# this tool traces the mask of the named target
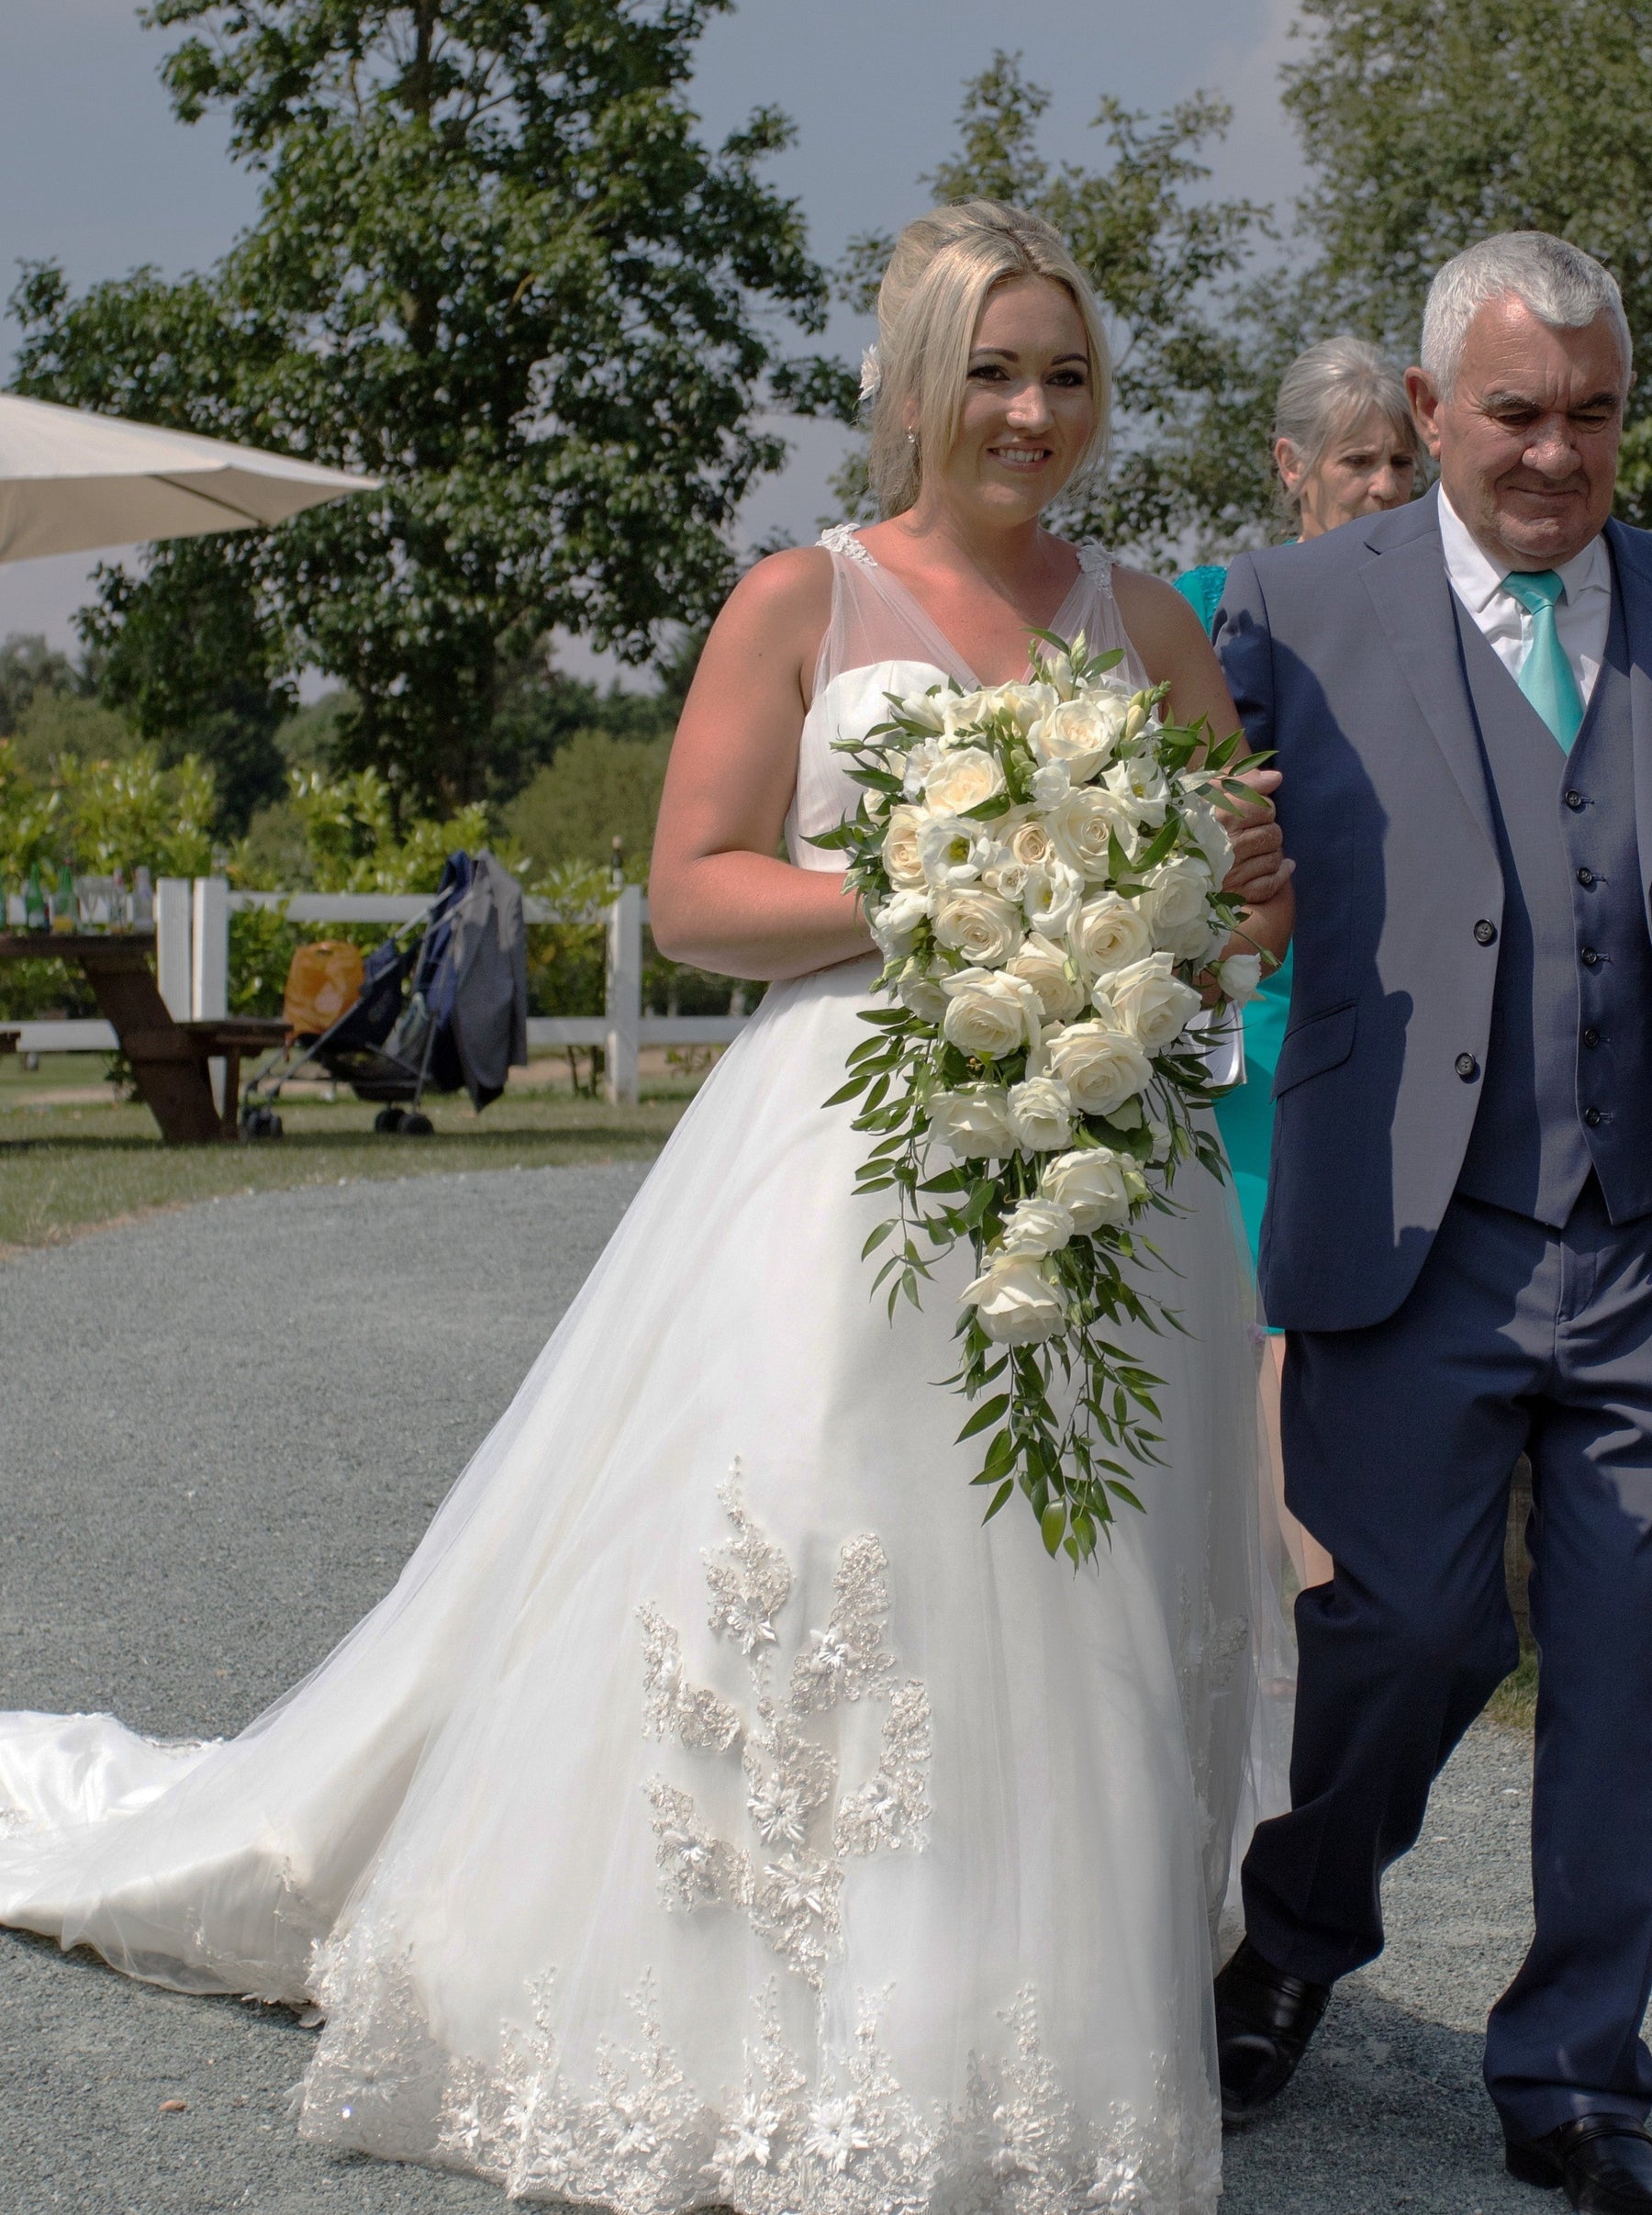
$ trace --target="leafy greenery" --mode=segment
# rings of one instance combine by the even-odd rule
[[[617,740],[598,731],[585,731],[569,738],[502,816],[509,837],[541,867],[577,860],[592,862],[607,858],[617,836],[625,856],[649,856],[670,746],[670,739]]]
[[[513,666],[548,624],[585,633],[638,661],[661,650],[669,626],[708,620],[731,580],[728,530],[743,493],[785,451],[759,417],[778,358],[776,319],[818,325],[825,296],[795,207],[761,183],[761,166],[788,138],[785,119],[764,108],[715,151],[699,144],[686,95],[698,39],[720,0],[292,0],[257,9],[214,0],[154,0],[149,21],[185,32],[162,73],[181,119],[227,111],[232,155],[264,178],[259,219],[213,271],[173,284],[148,269],[73,296],[59,268],[29,268],[16,291],[20,390],[375,472],[385,490],[315,510],[274,531],[166,544],[140,578],[109,571],[88,628],[106,661],[105,688],[145,733],[196,728],[243,733],[245,755],[228,780],[244,809],[279,787],[257,739],[259,702],[273,733],[299,668],[319,667],[351,689],[337,741],[338,766],[377,769],[407,809],[445,812],[488,795],[491,730]]]

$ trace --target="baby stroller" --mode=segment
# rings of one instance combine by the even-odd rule
[[[239,1126],[244,1138],[280,1137],[283,1124],[276,1105],[283,1086],[303,1067],[314,1066],[365,1101],[385,1102],[374,1124],[379,1134],[415,1137],[431,1135],[433,1125],[420,1105],[426,1090],[446,1094],[466,1088],[478,1112],[503,1091],[508,1068],[527,1063],[525,945],[520,888],[489,852],[472,856],[460,851],[448,857],[437,892],[424,914],[388,937],[363,964],[359,993],[335,1022],[313,1034],[296,1029],[282,1055],[246,1085]],[[289,1006],[293,1005],[292,983],[303,949],[289,974]]]

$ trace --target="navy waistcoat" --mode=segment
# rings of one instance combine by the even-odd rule
[[[1464,1073],[1481,1089],[1457,1191],[1557,1227],[1565,1223],[1592,1168],[1615,1224],[1652,1213],[1652,945],[1636,844],[1627,639],[1616,577],[1607,650],[1579,737],[1568,757],[1466,611],[1455,602],[1464,667],[1484,759],[1506,897],[1484,1071]]]

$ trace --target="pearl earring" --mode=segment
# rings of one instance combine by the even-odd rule
[[[918,439],[916,431],[909,431],[907,435],[909,445],[915,449],[918,443]]]

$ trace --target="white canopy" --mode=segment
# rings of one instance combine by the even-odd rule
[[[0,562],[269,524],[341,496],[378,488],[380,478],[329,469],[267,452],[0,393]]]

